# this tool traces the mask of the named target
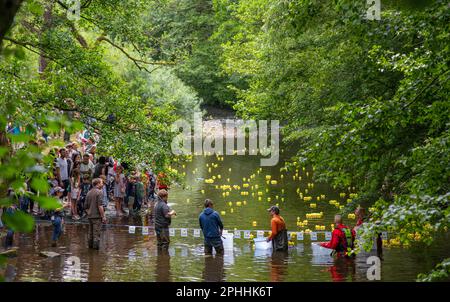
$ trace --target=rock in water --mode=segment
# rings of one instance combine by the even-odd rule
[[[0,255],[8,257],[16,257],[17,255],[17,248],[13,248],[0,252]]]
[[[55,252],[49,251],[42,251],[38,254],[43,257],[52,258],[61,256],[61,255]]]

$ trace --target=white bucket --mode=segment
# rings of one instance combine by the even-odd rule
[[[311,244],[313,255],[318,256],[330,256],[333,250],[331,249],[325,248],[319,245],[319,243],[311,243]]]
[[[259,237],[261,238],[256,238],[254,239],[255,245],[255,249],[259,250],[263,250],[272,249],[272,244],[271,242],[267,242],[267,238],[263,237]]]
[[[223,245],[225,250],[233,250],[234,244],[233,246],[234,234],[232,233],[228,233],[227,231],[223,231],[222,237]]]

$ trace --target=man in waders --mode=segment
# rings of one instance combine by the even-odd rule
[[[223,224],[219,215],[216,211],[213,210],[213,203],[210,199],[206,199],[204,204],[205,210],[199,215],[199,223],[201,228],[204,235],[204,250],[206,255],[212,255],[213,249],[214,248],[217,255],[223,255],[224,251],[223,243],[221,238],[223,230]]]
[[[288,251],[288,239],[286,225],[284,219],[279,215],[281,210],[276,206],[271,206],[268,210],[272,218],[271,221],[271,234],[266,241],[272,241],[273,251]]]
[[[339,256],[344,256],[348,257],[353,256],[353,252],[355,236],[356,234],[354,230],[344,225],[342,219],[341,215],[337,214],[335,217],[335,228],[332,233],[332,237],[330,242],[319,244],[323,247],[328,248],[334,250],[333,253],[335,253]]]
[[[169,232],[169,227],[171,223],[171,217],[176,216],[176,212],[169,207],[167,203],[168,199],[168,192],[163,189],[158,192],[157,202],[155,206],[155,230],[157,237],[157,245],[159,249],[168,249],[170,243]]]
[[[94,178],[92,182],[93,187],[88,193],[86,197],[85,208],[88,218],[89,222],[88,239],[88,244],[89,248],[99,250],[100,242],[102,223],[106,223],[106,218],[102,202],[103,198],[103,190],[102,192],[103,183],[102,179],[98,178]]]

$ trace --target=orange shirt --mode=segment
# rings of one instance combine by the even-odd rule
[[[281,216],[275,214],[271,220],[271,234],[269,238],[269,239],[273,239],[279,232],[287,228],[286,227],[284,220]]]

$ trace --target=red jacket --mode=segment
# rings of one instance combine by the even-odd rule
[[[346,228],[351,229],[352,237],[352,241],[356,240],[355,239],[356,234],[354,230],[342,224],[339,224],[333,231],[331,241],[326,243],[319,244],[323,247],[335,250],[337,249],[340,243],[341,243],[343,247],[346,241],[345,234],[341,229]]]

